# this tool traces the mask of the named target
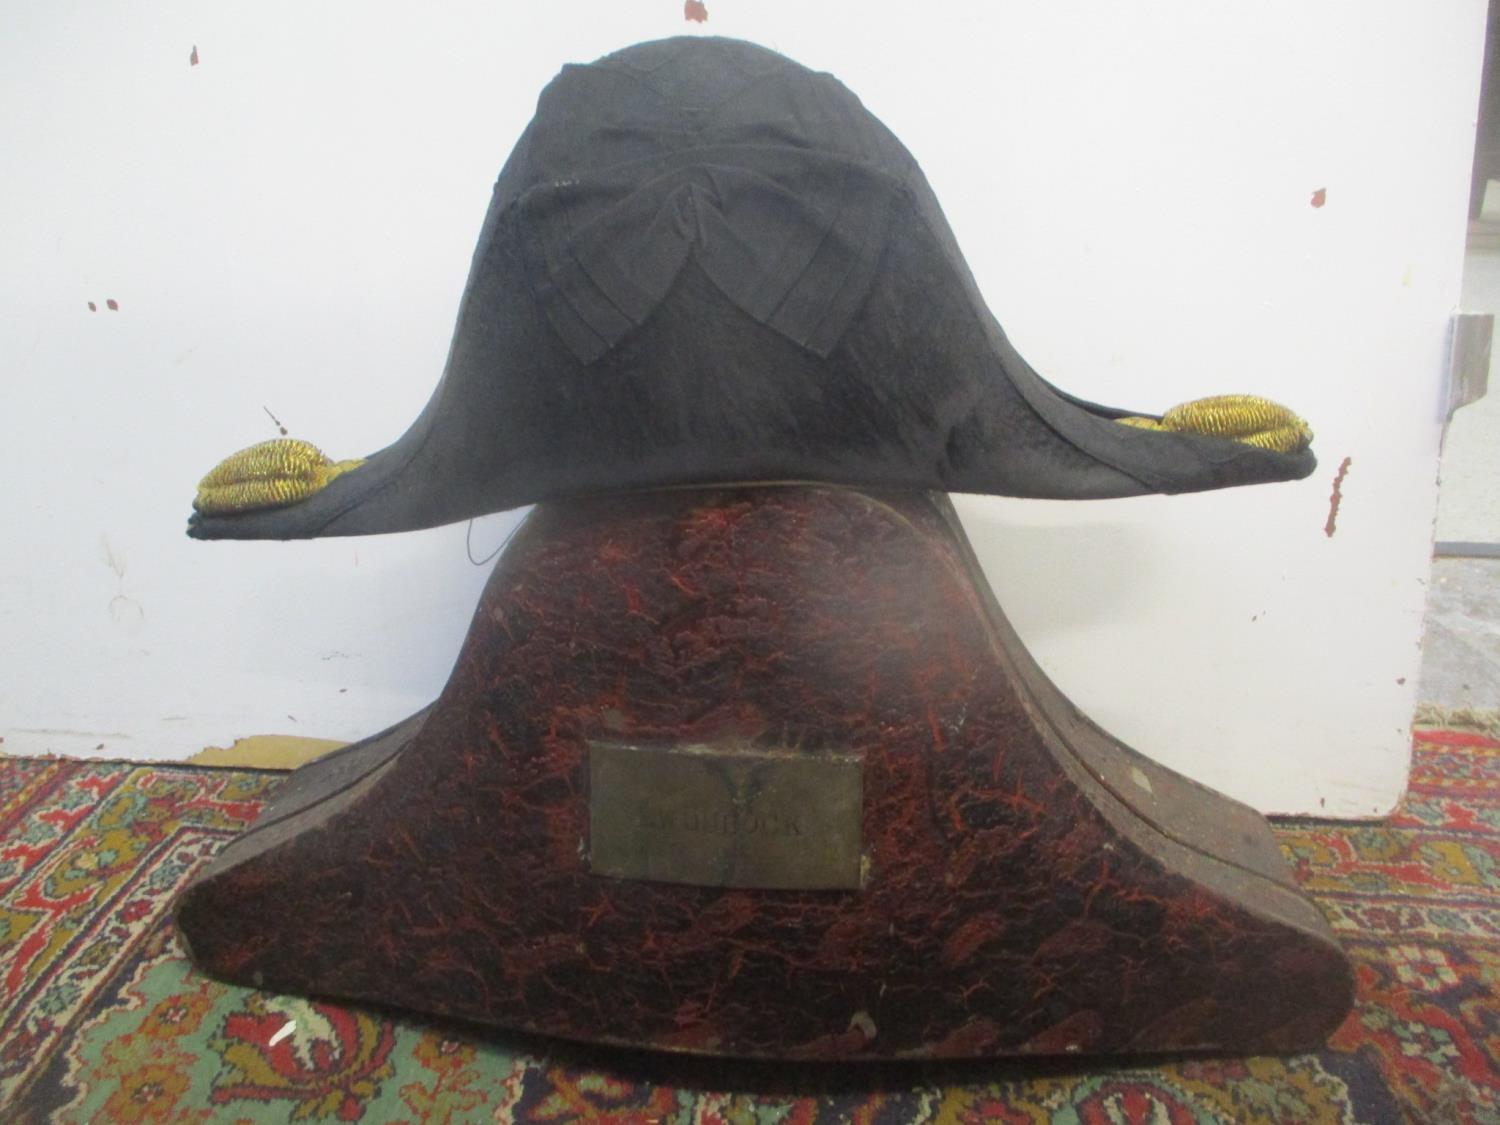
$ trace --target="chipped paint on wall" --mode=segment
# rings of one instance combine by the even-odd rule
[[[1353,459],[1347,455],[1341,463],[1338,469],[1333,482],[1328,515],[1324,528],[1325,535],[1330,538],[1336,533],[1336,523],[1342,501],[1342,487]]]

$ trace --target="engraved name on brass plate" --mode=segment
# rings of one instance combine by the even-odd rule
[[[590,867],[600,875],[686,884],[775,889],[858,889],[861,883],[862,765],[850,756],[767,751],[745,752],[699,746],[643,747],[593,742],[590,747]]]

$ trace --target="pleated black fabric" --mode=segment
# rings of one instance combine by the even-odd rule
[[[425,527],[536,501],[600,492],[697,484],[804,481],[1062,498],[1093,498],[1197,490],[1304,477],[1315,467],[1311,453],[1279,454],[1222,438],[1141,431],[1112,421],[1128,411],[1086,403],[1053,389],[1017,355],[982,299],[930,188],[907,150],[840,83],[751,43],[685,37],[631,47],[586,66],[569,66],[542,92],[537,112],[502,171],[480,237],[445,372],[428,406],[403,437],[307,500],[283,509],[192,519],[189,533],[202,538],[284,538],[375,533]]]

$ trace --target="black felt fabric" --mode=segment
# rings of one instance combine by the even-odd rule
[[[811,481],[1057,498],[1095,498],[1199,490],[1304,477],[1315,467],[1311,452],[1287,456],[1219,438],[1141,431],[1111,421],[1126,412],[1082,402],[1051,387],[1015,352],[982,300],[931,189],[906,149],[837,81],[749,43],[694,37],[643,44],[562,72],[543,92],[534,118],[500,175],[474,258],[445,372],[427,408],[403,437],[310,499],[283,509],[191,520],[190,534],[204,538],[285,538],[376,533],[426,527],[536,501],[618,490],[734,482]]]

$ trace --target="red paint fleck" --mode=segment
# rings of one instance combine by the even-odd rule
[[[97,307],[96,302],[90,301],[87,303],[88,309],[92,312],[97,312]]]
[[[111,298],[106,300],[106,307],[112,311],[119,311],[119,304],[115,299]]]
[[[708,11],[705,4],[699,0],[685,0],[684,9],[684,19],[701,23],[708,19]]]
[[[199,65],[199,56],[196,44],[194,44],[191,51],[189,60],[191,66],[195,66]]]
[[[1337,518],[1342,499],[1342,487],[1353,459],[1346,456],[1341,463],[1338,469],[1334,480],[1330,497],[1330,505],[1328,517],[1324,527],[1325,535],[1331,538],[1335,534]]]
[[[1321,208],[1326,204],[1327,188],[1319,188],[1312,193],[1310,202],[1312,207],[1317,208]]]

